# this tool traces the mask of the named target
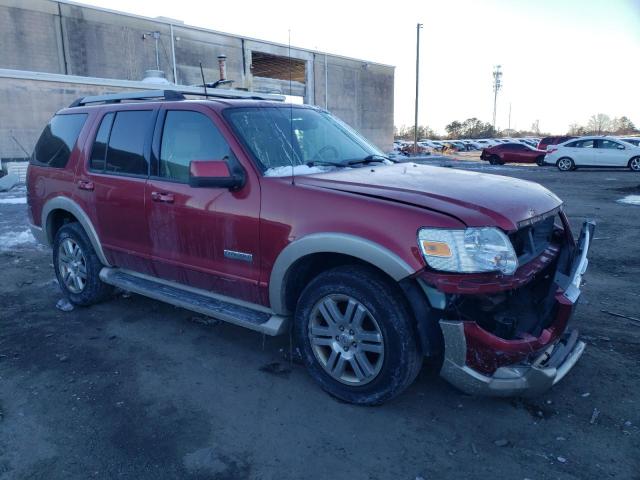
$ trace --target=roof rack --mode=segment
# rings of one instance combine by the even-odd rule
[[[240,90],[216,89],[208,89],[206,93],[201,89],[197,87],[180,87],[182,88],[167,90],[147,90],[99,95],[82,97],[75,100],[68,108],[78,107],[96,103],[103,103],[105,104],[118,103],[129,100],[154,100],[177,101],[186,100],[185,95],[206,96],[206,97],[240,99],[270,100],[279,101],[284,101],[285,97],[281,95],[267,94],[262,94]]]

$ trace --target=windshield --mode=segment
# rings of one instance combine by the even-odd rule
[[[300,165],[311,166],[319,165],[338,166],[345,166],[352,162],[375,156],[383,156],[381,152],[346,124],[326,112],[310,108],[291,107],[267,107],[229,108],[224,111],[225,116],[264,172],[275,169]]]

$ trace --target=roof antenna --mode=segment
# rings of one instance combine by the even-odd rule
[[[296,186],[295,185],[295,173],[294,154],[293,143],[294,139],[293,124],[293,106],[289,97],[290,109],[290,138],[291,156],[290,156],[292,168],[292,185]],[[288,34],[288,57],[289,79],[289,96],[291,97],[292,93],[292,80],[291,57],[291,30],[289,27]]]
[[[206,100],[207,99],[208,99],[207,85],[206,85],[203,68],[202,63],[202,62],[199,63],[200,67],[201,74],[204,90]]]

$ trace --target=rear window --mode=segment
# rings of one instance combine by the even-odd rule
[[[35,147],[32,158],[32,162],[39,165],[57,168],[64,168],[68,161],[71,153],[87,117],[86,113],[77,114],[57,115],[53,117],[45,128],[38,141]]]

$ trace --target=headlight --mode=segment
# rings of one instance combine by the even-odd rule
[[[507,235],[499,229],[491,227],[482,227],[480,228],[469,228],[462,230],[453,230],[430,228],[423,228],[419,230],[418,241],[424,258],[428,265],[436,270],[467,273],[499,271],[505,274],[513,274],[518,266],[517,256]]]

